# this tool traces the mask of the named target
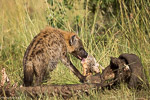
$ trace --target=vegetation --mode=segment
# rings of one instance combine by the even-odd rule
[[[22,62],[24,53],[27,47],[35,35],[39,33],[44,27],[48,25],[68,31],[76,32],[80,37],[84,43],[85,49],[97,59],[102,66],[106,67],[109,63],[111,56],[118,57],[122,53],[133,53],[139,56],[141,60],[145,70],[145,74],[150,82],[149,72],[150,60],[150,9],[150,0],[86,0],[37,0],[9,0],[9,2],[5,0],[0,0],[0,70],[4,67],[11,81],[11,84],[17,83],[22,86],[23,82],[23,67]],[[147,99],[150,98],[147,90],[138,91],[138,92],[129,89],[124,85],[122,83],[121,88],[114,90],[108,90],[95,92],[91,90],[89,97],[85,94],[80,94],[78,98],[75,96],[71,99],[83,99],[87,100],[106,99],[132,99],[143,98]],[[80,83],[76,76],[74,76],[72,72],[66,68],[63,64],[59,63],[58,67],[51,73],[51,79],[42,84],[71,84]],[[70,57],[74,65],[82,72],[82,68],[80,64],[80,61],[73,57]],[[45,96],[44,99],[63,99],[60,97],[51,97]],[[20,94],[21,98],[25,99],[27,95]]]

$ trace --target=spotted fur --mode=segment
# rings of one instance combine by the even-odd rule
[[[40,85],[45,76],[51,71],[53,71],[56,67],[59,60],[65,65],[82,81],[85,79],[84,77],[76,68],[71,62],[67,56],[67,53],[69,53],[73,55],[79,59],[86,58],[88,54],[87,53],[84,49],[82,42],[76,34],[71,32],[67,32],[62,30],[53,28],[51,27],[47,27],[36,36],[34,38],[30,44],[27,48],[23,59],[24,73],[24,85],[27,86],[31,86],[33,82],[34,74],[35,76],[35,85]]]

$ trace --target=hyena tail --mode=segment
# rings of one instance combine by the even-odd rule
[[[34,73],[33,66],[24,66],[24,86],[31,86],[32,85]]]

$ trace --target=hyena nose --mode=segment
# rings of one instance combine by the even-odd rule
[[[84,58],[87,58],[88,54],[85,50],[84,54]]]

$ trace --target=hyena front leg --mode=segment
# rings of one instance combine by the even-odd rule
[[[85,81],[86,77],[81,74],[76,67],[75,67],[67,56],[63,56],[61,60],[63,64],[67,66],[80,80],[80,82],[84,83],[83,82]]]

